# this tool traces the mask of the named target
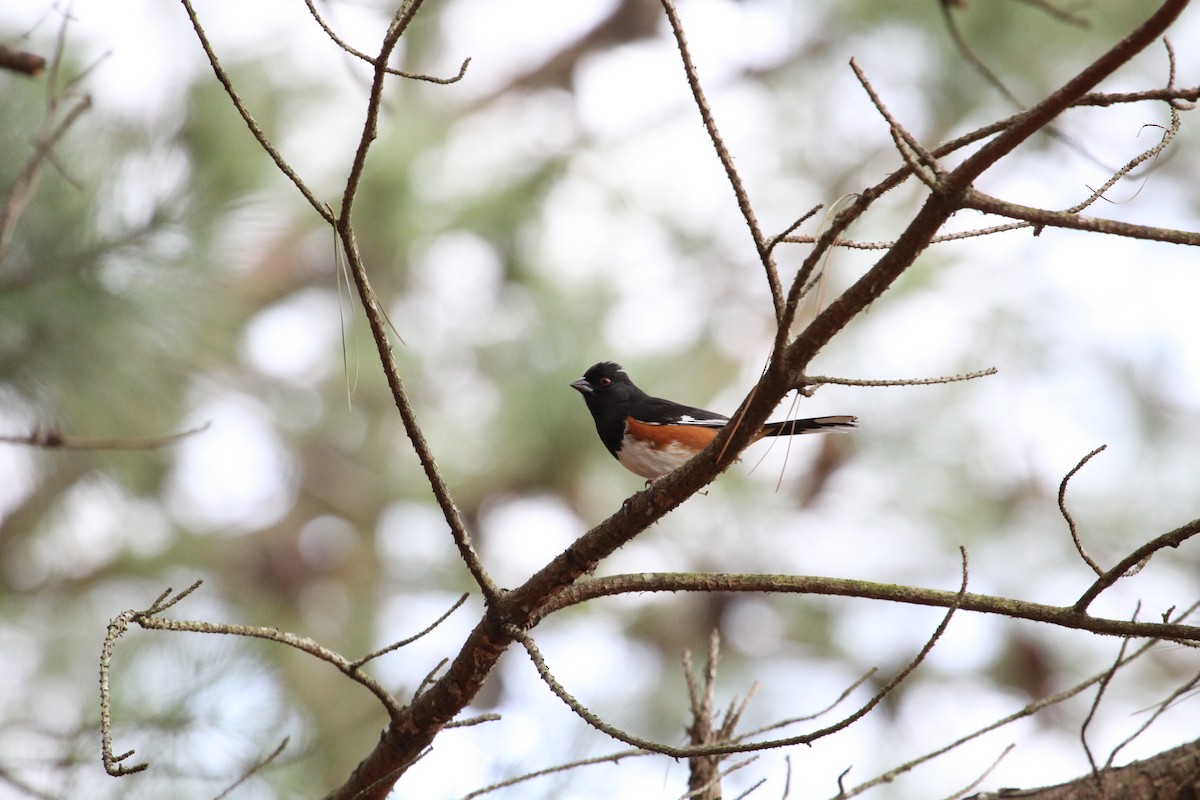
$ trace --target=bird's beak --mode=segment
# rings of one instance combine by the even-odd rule
[[[594,391],[592,387],[585,378],[581,378],[569,384],[570,386],[578,391],[585,396],[590,394]]]

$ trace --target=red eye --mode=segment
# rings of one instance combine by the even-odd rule
[[[612,379],[608,377],[604,377],[600,379],[599,384],[602,387],[607,387],[612,383]]]

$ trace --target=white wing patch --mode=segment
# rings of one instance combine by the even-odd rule
[[[702,427],[721,428],[727,424],[728,420],[721,418],[709,418],[699,419],[693,416],[686,414],[682,414],[678,418],[675,424],[693,425]]]

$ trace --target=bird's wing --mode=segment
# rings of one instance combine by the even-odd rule
[[[729,420],[726,416],[702,409],[684,405],[660,398],[648,397],[632,405],[631,415],[640,422],[656,425],[685,425],[709,428],[722,428]]]

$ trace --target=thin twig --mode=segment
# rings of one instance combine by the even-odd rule
[[[350,664],[353,669],[358,669],[370,661],[381,656],[403,647],[416,641],[433,631],[462,605],[469,598],[469,593],[464,593],[450,608],[423,630],[411,636],[368,654]]]
[[[50,158],[56,145],[81,115],[91,107],[92,101],[90,95],[85,94],[76,98],[69,111],[51,128],[43,133],[34,144],[35,151],[16,176],[0,211],[0,264],[4,260],[18,221],[32,199],[43,162]]]
[[[577,760],[524,774],[477,789],[462,797],[461,800],[472,800],[483,795],[541,777],[571,770],[581,767],[609,763],[617,764],[621,759],[653,754],[649,751],[640,749],[629,749],[602,756]]]
[[[754,755],[748,758],[734,763],[714,775],[711,780],[702,785],[690,790],[679,796],[679,800],[686,800],[699,797],[715,788],[719,788],[723,781],[728,775],[753,763],[759,759],[759,755]],[[758,788],[764,783],[765,779],[761,779],[731,800],[739,800]]]
[[[285,737],[271,753],[257,761],[234,782],[218,795],[213,800],[221,800],[230,796],[232,792],[252,777],[267,767],[282,754],[289,744],[290,737]]]
[[[1083,29],[1091,29],[1091,24],[1090,20],[1074,12],[1056,5],[1045,0],[1020,0],[1028,5],[1039,9],[1061,22]]]
[[[546,664],[537,646],[526,632],[514,626],[506,626],[505,633],[524,647],[544,683],[579,717],[606,735],[631,745],[675,758],[690,758],[757,751],[810,743],[845,729],[871,711],[921,664],[945,631],[950,621],[966,597],[967,573],[966,550],[961,548],[963,560],[963,581],[941,622],[914,658],[861,707],[837,722],[812,732],[792,737],[746,743],[720,743],[690,747],[680,747],[652,741],[627,732],[604,721],[571,695],[557,680]]]
[[[1075,521],[1066,506],[1065,499],[1068,484],[1072,477],[1095,456],[1107,448],[1106,444],[1095,449],[1086,455],[1065,475],[1060,483],[1057,499],[1060,512],[1067,523],[1072,540],[1081,557],[1098,576],[1103,575],[1103,569],[1087,554],[1080,539]]]
[[[444,727],[446,729],[469,727],[501,720],[502,716],[497,713],[486,713],[459,720],[453,720],[447,723]]]
[[[743,738],[764,733],[802,722],[812,721],[830,712],[847,699],[850,695],[878,673],[878,667],[872,667],[850,685],[836,698],[824,708],[816,712],[801,716],[784,719],[763,727],[751,730],[741,734],[738,738]]]
[[[375,695],[393,719],[401,713],[401,706],[380,684],[357,668],[354,663],[308,638],[270,628],[224,623],[164,619],[157,616],[195,591],[202,583],[198,581],[172,598],[170,588],[162,593],[147,610],[123,612],[110,625],[101,662],[102,686],[102,718],[107,717],[107,667],[117,640],[127,629],[129,624],[136,624],[144,629],[227,635],[268,640],[294,648],[328,663]],[[107,742],[105,748],[107,765],[109,746]],[[126,755],[112,760],[120,761]]]
[[[1092,775],[1097,787],[1100,792],[1099,796],[1103,797],[1103,777],[1087,739],[1087,731],[1097,712],[1107,689],[1123,662],[1131,639],[1126,637],[1122,639],[1115,658],[1109,669],[1102,673],[1094,696],[1084,719],[1080,726],[1079,735],[1080,741],[1092,771]],[[1139,600],[1131,617],[1131,621],[1136,621],[1142,605]]]
[[[313,0],[305,0],[306,6],[318,25],[333,42],[346,53],[375,66],[375,60],[367,54],[354,48],[340,38],[330,25],[326,22],[317,9]],[[463,79],[471,61],[469,57],[464,59],[457,74],[448,78],[437,77],[421,73],[412,73],[385,66],[385,73],[409,79],[444,85],[453,84]]]
[[[1071,107],[1108,107],[1114,105],[1160,101],[1184,110],[1191,108],[1200,97],[1200,85],[1179,89],[1169,88],[1120,93],[1089,93],[1080,97]],[[1007,129],[1023,115],[1017,114],[995,122],[941,144],[932,151],[933,157],[943,157]],[[1022,222],[935,236],[930,240],[932,244],[1033,227],[1048,223],[1038,222]],[[885,250],[895,246],[895,241],[865,242],[843,239],[838,239],[832,246],[866,250]],[[875,188],[881,192],[889,191],[913,173],[908,165],[888,177]],[[815,244],[819,237],[793,235],[788,233],[772,243]]]
[[[32,432],[24,436],[10,435],[0,435],[0,443],[27,446],[48,449],[77,450],[142,450],[159,448],[174,444],[184,438],[204,432],[211,426],[211,422],[206,422],[201,425],[191,429],[155,438],[96,438],[65,436],[56,429],[42,429],[35,427]]]
[[[1016,108],[1024,109],[1025,105],[1010,91],[1004,83],[973,50],[962,33],[951,10],[952,2],[939,2],[942,13],[942,17],[951,39],[961,55],[984,80],[995,89]]]
[[[1178,110],[1172,106],[1168,105],[1171,122],[1164,132],[1158,143],[1148,148],[1130,160],[1124,165],[1113,173],[1103,184],[1082,201],[1067,209],[1066,213],[1077,213],[1090,206],[1118,182],[1127,176],[1139,165],[1160,155],[1169,145],[1181,128],[1182,121]]]
[[[112,747],[111,695],[110,682],[111,662],[117,640],[125,633],[136,612],[128,611],[119,615],[110,621],[105,638],[100,661],[100,711],[102,762],[106,771],[110,776],[119,777],[143,771],[150,765],[146,762],[138,763],[128,766],[121,763],[134,755],[135,751],[131,749],[119,755],[114,753]]]
[[[381,46],[379,55],[373,60],[374,72],[364,125],[344,190],[341,211],[332,222],[338,232],[350,271],[372,334],[384,373],[410,442],[415,451],[459,553],[490,607],[495,607],[501,592],[484,567],[460,513],[452,498],[417,419],[401,378],[387,333],[388,323],[371,283],[356,240],[352,218],[352,210],[365,169],[368,151],[376,137],[388,59],[420,8],[422,0],[411,0],[397,10]]]
[[[1110,670],[1106,669],[1065,690],[1030,703],[1021,709],[936,749],[895,767],[857,786],[846,790],[839,777],[839,793],[831,800],[847,800],[880,785],[893,782],[897,777],[911,771],[993,731],[1019,720],[1030,717],[1045,708],[1065,701],[1076,696],[1102,680]],[[1158,644],[1158,639],[1151,639],[1125,658],[1121,665],[1125,666],[1149,652]],[[1194,611],[1200,604],[1195,604],[1176,618],[1184,619]]]
[[[145,629],[195,633],[227,635],[268,640],[294,648],[324,661],[374,694],[392,718],[401,713],[401,706],[381,685],[368,675],[354,668],[349,660],[309,638],[271,628],[225,623],[214,623],[202,621],[170,620],[138,614],[133,621]]]
[[[968,785],[949,796],[946,800],[958,800],[979,786],[996,768],[1005,757],[1015,749],[1016,745],[1010,742],[1003,750],[983,772],[979,775]]]
[[[889,125],[901,155],[909,164],[911,170],[921,176],[926,169],[934,176],[940,173],[941,169],[934,154],[925,148],[899,121],[890,111],[876,91],[867,76],[854,59],[850,59],[850,66],[860,84],[879,113]]]
[[[824,376],[802,376],[797,390],[806,396],[811,396],[815,389],[825,385],[838,385],[862,387],[889,387],[934,385],[968,381],[997,374],[998,370],[994,366],[984,369],[958,375],[907,379],[852,379]]]
[[[192,26],[216,76],[253,136],[279,169],[297,188],[321,218],[332,225],[335,219],[327,204],[320,200],[300,177],[276,148],[251,114],[241,98],[234,88],[231,80],[223,68],[202,27],[190,0],[181,0],[191,22]]]
[[[1096,582],[1079,598],[1071,609],[1076,614],[1083,615],[1096,597],[1158,551],[1168,547],[1176,548],[1185,541],[1200,533],[1200,519],[1196,519],[1176,529],[1161,535],[1139,547],[1098,578]]]
[[[771,254],[779,243],[786,241],[791,241],[790,237],[800,226],[823,208],[823,204],[817,204],[798,218],[780,233],[770,238],[766,243],[768,254]]]
[[[1133,742],[1146,730],[1181,697],[1193,691],[1200,681],[1200,672],[1188,681],[1172,690],[1168,697],[1158,703],[1153,713],[1132,733],[1113,748],[1105,762],[1104,769],[1109,769],[1113,766],[1118,755],[1125,747]]]
[[[777,320],[782,319],[783,303],[783,292],[777,269],[771,253],[772,247],[764,237],[743,182],[734,164],[733,159],[720,134],[713,114],[699,80],[682,24],[672,0],[661,0],[679,50],[687,79],[695,104],[736,197],[738,206],[749,229],[754,244],[765,271]]]
[[[837,215],[804,262],[791,289],[773,349],[773,361],[783,355],[778,370],[799,375],[820,349],[858,314],[884,293],[909,267],[953,214],[968,206],[974,180],[1040,130],[1163,33],[1174,22],[1188,4],[1186,0],[1168,0],[1140,26],[1034,107],[990,128],[997,134],[941,179],[940,190],[929,196],[890,250],[809,325],[794,342],[786,343],[801,291],[825,251],[880,195],[898,185],[910,174],[907,168],[860,192],[855,201]],[[955,141],[957,147],[966,138],[984,135],[981,130]],[[775,398],[764,397],[764,405]]]
[[[422,680],[414,690],[413,695],[414,702],[419,697],[426,687],[434,683],[437,674],[448,662],[449,658],[441,658],[434,667],[429,670]]]

